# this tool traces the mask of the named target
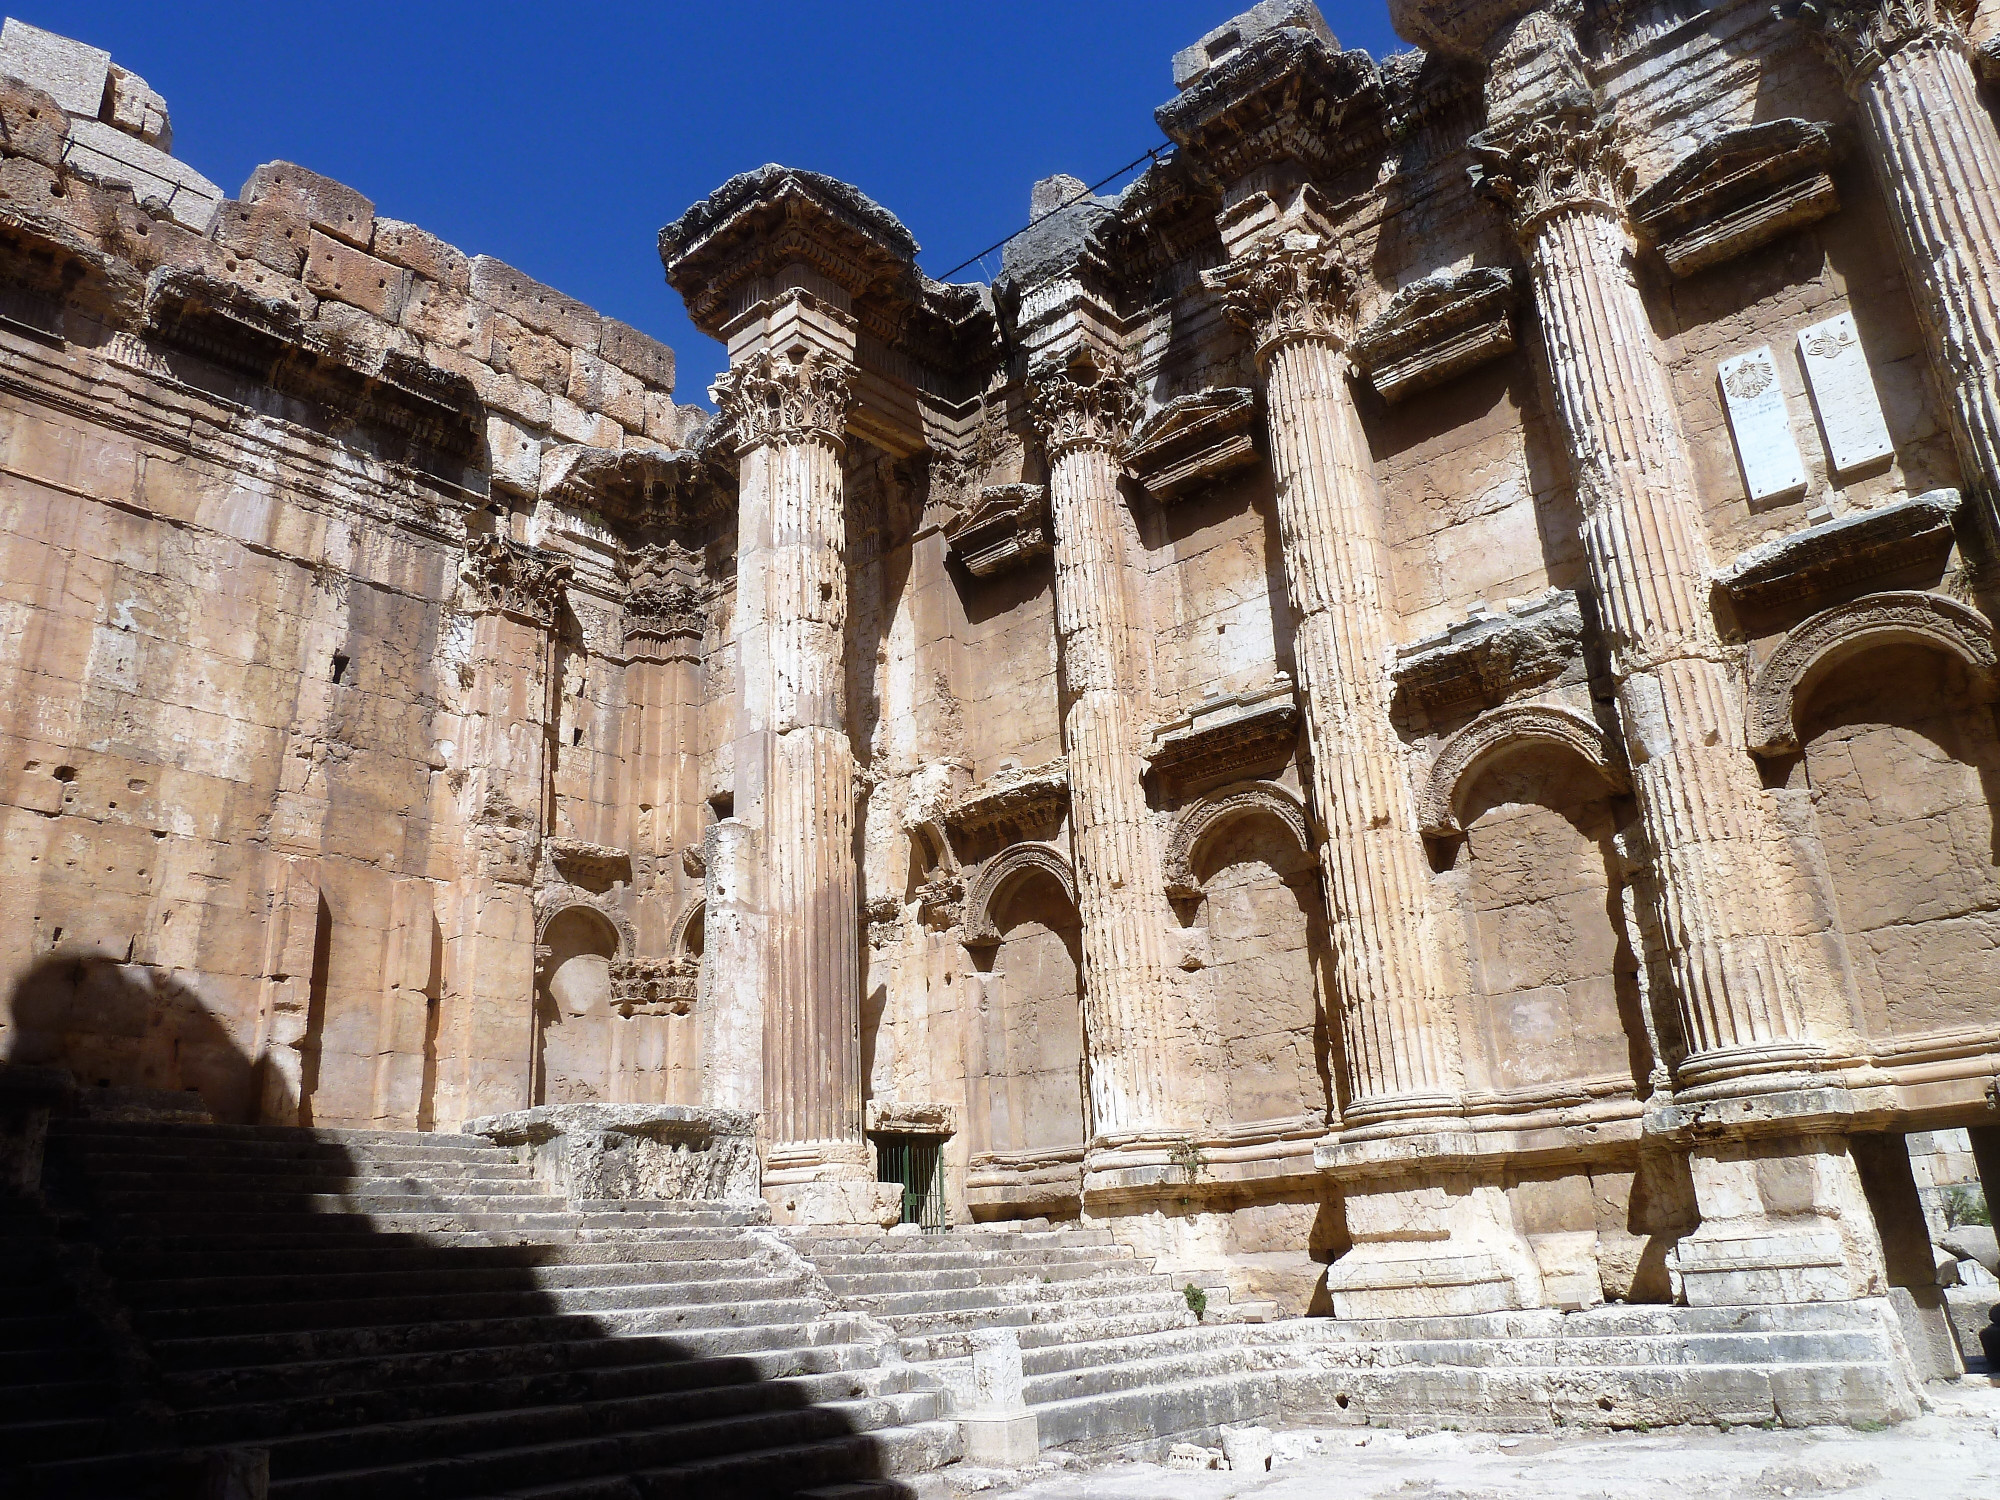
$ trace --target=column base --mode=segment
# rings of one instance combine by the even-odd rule
[[[765,1161],[762,1192],[776,1226],[885,1230],[901,1222],[902,1186],[877,1181],[866,1142],[813,1142],[771,1147]]]
[[[1520,1310],[1545,1305],[1543,1278],[1532,1250],[1515,1227],[1509,1203],[1499,1181],[1466,1171],[1430,1171],[1421,1176],[1372,1176],[1345,1186],[1345,1210],[1353,1247],[1327,1268],[1326,1288],[1336,1319],[1454,1316]]]
[[[1834,1134],[1700,1142],[1687,1159],[1702,1223],[1681,1241],[1674,1252],[1685,1301],[1691,1306],[1738,1306],[1848,1300],[1884,1296],[1888,1288],[1880,1243],[1847,1142]]]

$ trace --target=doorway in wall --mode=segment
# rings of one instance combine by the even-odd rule
[[[875,1137],[879,1181],[902,1186],[902,1224],[918,1224],[926,1232],[938,1232],[948,1228],[942,1178],[942,1137],[884,1133]]]

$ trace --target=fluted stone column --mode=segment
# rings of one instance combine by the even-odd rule
[[[1130,610],[1117,456],[1138,412],[1138,395],[1119,371],[1049,358],[1033,370],[1031,409],[1048,455],[1054,540],[1055,600],[1066,709],[1064,729],[1071,793],[1072,829],[1083,952],[1085,1027],[1093,1144],[1112,1145],[1161,1133],[1190,1113],[1189,1084],[1169,1016],[1165,934],[1172,917],[1160,874],[1159,850],[1143,787],[1141,694],[1144,645]]]
[[[1281,546],[1295,625],[1294,653],[1307,731],[1315,811],[1326,826],[1321,848],[1349,1091],[1341,1128],[1316,1149],[1316,1162],[1340,1181],[1351,1249],[1327,1269],[1327,1288],[1336,1316],[1352,1318],[1484,1313],[1539,1305],[1544,1291],[1532,1253],[1516,1228],[1500,1177],[1466,1150],[1452,988],[1442,978],[1426,862],[1401,747],[1392,722],[1387,662],[1393,639],[1381,498],[1349,384],[1348,357],[1354,279],[1304,188],[1292,194],[1273,222],[1234,246],[1231,262],[1208,278],[1231,318],[1249,332],[1264,381]]]
[[[1858,3],[1812,3],[1798,10],[1841,73],[1860,114],[1863,138],[1895,230],[1913,299],[1950,403],[1954,436],[1969,479],[1982,496],[1981,515],[1988,549],[2000,543],[2000,129],[1979,94],[1965,24],[1975,7],[1967,0],[1862,0]]]
[[[752,744],[738,741],[739,808],[757,826],[766,922],[763,1091],[767,1194],[780,1218],[803,1222],[864,1222],[872,1216],[874,1176],[862,1130],[859,1024],[858,884],[854,853],[855,764],[845,719],[846,529],[842,463],[852,366],[808,344],[780,351],[774,339],[734,364],[715,390],[736,442],[740,466],[739,610],[755,618],[742,637],[742,683]]]
[[[1295,227],[1268,235],[1215,277],[1231,316],[1251,333],[1265,381],[1272,467],[1317,811],[1327,826],[1321,850],[1349,1075],[1348,1124],[1449,1113],[1458,1090],[1457,1042],[1439,972],[1427,874],[1408,776],[1390,714],[1391,684],[1384,669],[1395,636],[1385,609],[1387,566],[1381,505],[1371,459],[1348,386],[1352,275],[1320,233]]]
[[[1791,893],[1790,855],[1755,766],[1744,748],[1740,671],[1720,641],[1706,598],[1713,565],[1685,438],[1633,270],[1633,244],[1622,215],[1625,168],[1611,132],[1586,94],[1567,93],[1558,105],[1473,138],[1484,187],[1509,210],[1531,272],[1558,416],[1566,436],[1582,518],[1582,538],[1609,656],[1663,940],[1691,1053],[1678,1068],[1682,1097],[1800,1090],[1821,1047],[1808,1036],[1802,985],[1825,982]],[[1840,1138],[1806,1131],[1783,1138],[1706,1145],[1690,1160],[1705,1223],[1678,1252],[1689,1301],[1809,1300],[1870,1294],[1880,1287],[1880,1258],[1852,1163]],[[1799,1194],[1797,1202],[1764,1199],[1780,1160]],[[1498,67],[1487,92],[1496,103],[1520,97]]]

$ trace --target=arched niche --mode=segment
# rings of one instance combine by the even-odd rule
[[[611,966],[625,950],[617,924],[593,905],[573,904],[551,911],[541,925],[536,1003],[536,1103],[562,1103],[600,1100],[609,1096],[611,1027],[615,1020],[611,1004]]]
[[[968,898],[968,921],[986,940],[969,944],[981,962],[970,982],[973,1008],[968,1074],[969,1134],[974,1156],[1029,1157],[1080,1150],[1085,1138],[1081,980],[1081,929],[1068,862],[1046,845],[1019,845],[995,857],[980,873]]]
[[[1490,765],[1538,747],[1569,752],[1589,765],[1610,790],[1623,791],[1627,785],[1621,756],[1602,727],[1595,720],[1578,711],[1557,705],[1525,704],[1491,710],[1444,741],[1419,791],[1417,812],[1423,832],[1443,839],[1461,834],[1460,797]]]
[[[1907,1037],[2000,1026],[2000,835],[1996,835],[1995,799],[2000,793],[2000,744],[1986,690],[1987,659],[1965,642],[1878,631],[1806,677],[1789,698],[1798,752],[1789,784],[1810,790],[1813,819],[1859,1007],[1858,1026],[1865,1035]]]
[[[1230,1124],[1323,1121],[1331,1102],[1331,1023],[1324,1001],[1328,945],[1325,905],[1310,833],[1300,798],[1280,784],[1259,782],[1226,787],[1190,807],[1180,820],[1166,852],[1169,893],[1188,906],[1200,940],[1189,948],[1188,966],[1200,965],[1221,1051],[1215,1063]]]
[[[1630,808],[1601,737],[1584,734],[1581,716],[1563,716],[1563,731],[1478,741],[1455,767],[1441,756],[1428,805],[1450,809],[1450,832],[1464,840],[1454,861],[1453,883],[1460,889],[1471,982],[1467,1075],[1475,1090],[1507,1095],[1637,1094],[1652,1067],[1635,944],[1626,928],[1622,858],[1615,841]]]
[[[1746,716],[1746,738],[1751,752],[1768,757],[1796,753],[1802,745],[1795,720],[1796,706],[1844,662],[1891,645],[1914,645],[1955,658],[1965,670],[1969,690],[1980,700],[1991,700],[2000,671],[1990,622],[1975,609],[1943,596],[1915,590],[1875,593],[1812,616],[1789,632],[1754,674]]]

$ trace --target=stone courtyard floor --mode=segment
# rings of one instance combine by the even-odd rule
[[[953,1494],[1005,1495],[1011,1500],[1368,1500],[1661,1500],[1665,1497],[1754,1497],[1763,1500],[1839,1495],[1844,1500],[2000,1500],[2000,1388],[1971,1376],[1959,1385],[1926,1387],[1931,1412],[1895,1428],[1867,1433],[1847,1428],[1753,1429],[1675,1428],[1647,1432],[1522,1435],[1339,1428],[1289,1429],[1273,1434],[1274,1460],[1269,1472],[1173,1471],[1156,1464],[1126,1463],[1008,1472],[960,1470],[949,1479]]]

